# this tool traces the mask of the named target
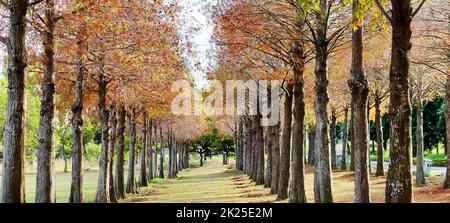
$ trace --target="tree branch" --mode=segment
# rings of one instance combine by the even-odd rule
[[[426,0],[422,0],[422,1],[419,5],[411,15],[411,17],[414,17],[420,10],[424,4]]]
[[[392,17],[389,15],[381,4],[379,0],[374,0],[376,4],[382,13],[387,19],[392,26]]]
[[[28,2],[28,6],[33,6],[37,4],[38,4],[44,0],[37,0],[29,3]]]

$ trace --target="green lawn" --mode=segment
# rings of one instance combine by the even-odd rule
[[[160,184],[152,184],[146,188],[141,188],[139,194],[135,195],[128,195],[127,199],[120,201],[123,202],[146,203],[232,203],[237,202],[248,203],[255,202],[259,203],[263,202],[271,202],[275,201],[276,195],[269,195],[269,189],[260,186],[256,186],[249,180],[247,176],[237,172],[232,165],[222,165],[222,156],[214,156],[212,160],[208,158],[204,166],[184,170],[179,173],[178,178],[169,180],[167,179],[160,181]]]

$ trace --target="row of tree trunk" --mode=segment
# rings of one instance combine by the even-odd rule
[[[327,64],[328,56],[327,17],[324,13],[317,13],[316,29],[314,33],[316,90],[315,113],[315,126],[310,128],[308,136],[309,143],[308,160],[304,155],[305,126],[304,121],[305,114],[303,73],[305,65],[304,46],[300,41],[294,41],[291,53],[291,64],[294,76],[293,80],[286,80],[284,99],[284,113],[280,141],[279,134],[280,124],[266,129],[266,137],[261,137],[262,130],[256,126],[260,117],[256,116],[247,116],[240,119],[236,131],[237,137],[245,142],[236,141],[237,162],[236,168],[245,172],[258,184],[258,171],[264,170],[258,165],[263,141],[268,155],[266,173],[265,185],[271,187],[271,193],[276,193],[279,200],[289,198],[289,202],[306,202],[304,187],[304,160],[315,166],[314,179],[314,193],[316,203],[333,202],[331,179],[331,169],[337,169],[335,130],[337,118],[336,110],[332,110],[331,123],[328,114],[328,77]],[[391,154],[391,162],[386,185],[386,202],[412,202],[410,122],[411,116],[409,89],[409,60],[408,53],[411,48],[410,40],[411,34],[410,26],[411,18],[420,8],[410,16],[411,12],[410,4],[404,4],[400,1],[392,0],[393,16],[388,18],[393,28],[392,63],[390,77]],[[355,202],[360,203],[371,202],[370,189],[370,161],[368,145],[370,104],[368,100],[369,86],[363,67],[363,21],[358,11],[361,7],[360,2],[353,0],[352,61],[349,84],[352,94],[351,109],[351,120],[352,134],[350,170],[355,172]],[[383,161],[383,144],[381,122],[381,94],[375,94],[375,122],[377,126],[377,176],[384,176]],[[348,148],[348,106],[344,110],[345,117],[343,151],[341,169],[346,170],[346,156]],[[423,163],[423,146],[419,144],[417,185],[424,184]],[[327,11],[327,1],[323,0],[319,4],[322,12]],[[418,123],[422,123],[421,105],[419,106]],[[445,186],[449,187],[449,171],[447,171]],[[423,131],[417,131],[418,140],[423,138]],[[301,30],[305,23],[300,20],[297,27]],[[449,87],[447,82],[447,99],[449,99]],[[450,109],[447,104],[447,119]],[[281,140],[281,145],[278,152],[278,144]],[[450,129],[447,124],[447,135]],[[242,131],[239,126],[244,126]],[[331,148],[329,143],[331,137]]]

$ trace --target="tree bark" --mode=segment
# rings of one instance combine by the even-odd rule
[[[186,170],[188,168],[190,168],[189,160],[190,158],[190,150],[188,145],[186,145],[185,148],[184,158],[185,160],[184,162]]]
[[[446,176],[444,181],[443,188],[450,188],[450,75],[447,75],[446,86],[446,108],[445,112],[446,122],[446,136],[447,154],[447,165]]]
[[[330,130],[331,148],[331,166],[333,170],[339,169],[337,168],[336,153],[336,129],[337,115],[335,110],[332,110],[331,121]]]
[[[423,135],[423,112],[422,99],[418,99],[417,110],[417,114],[416,119],[417,117],[416,140],[417,144],[416,153],[416,185],[419,186],[425,185],[425,181],[424,162],[424,156]]]
[[[391,203],[408,203],[412,202],[412,187],[411,158],[412,154],[411,145],[411,108],[409,90],[409,70],[410,64],[409,57],[411,45],[411,8],[409,0],[392,0],[392,45],[390,75],[390,105],[389,112],[391,117],[392,127],[392,139],[391,137],[392,148],[390,154],[390,166],[387,177],[386,188],[386,202]]]
[[[313,165],[315,164],[315,126],[311,125],[310,126],[310,131],[308,137],[308,164]]]
[[[351,130],[350,137],[351,135],[351,143],[350,148],[351,152],[350,163],[350,171],[354,171],[355,169],[355,136],[354,131],[355,133],[354,126],[354,109],[355,107],[353,102],[351,102],[351,118],[350,122]]]
[[[24,124],[25,120],[24,107],[25,79],[25,70],[27,66],[27,55],[25,42],[26,16],[28,0],[9,0],[9,33],[6,43],[8,54],[8,67],[7,71],[8,79],[8,84],[6,114],[6,120],[4,130],[3,168],[2,183],[0,195],[0,203],[25,203],[25,172],[24,165],[25,161],[24,146]]]
[[[117,141],[118,145],[117,150],[117,157],[115,181],[115,185],[116,195],[118,199],[124,199],[125,197],[124,171],[124,163],[125,159],[124,155],[125,151],[125,130],[126,126],[125,123],[126,115],[126,111],[123,105],[120,105],[118,109],[118,118]]]
[[[256,185],[264,185],[264,167],[265,163],[264,148],[264,140],[263,129],[261,123],[262,117],[260,109],[260,101],[262,100],[258,100],[257,105],[257,114],[259,114],[255,117],[256,141],[255,145],[256,159],[256,163],[257,167],[256,172]],[[262,88],[261,84],[257,84],[258,92],[257,94],[258,98],[261,97],[261,88]]]
[[[291,178],[290,179],[289,203],[307,203],[304,182],[305,175],[304,168],[304,149],[303,145],[304,137],[304,119],[305,115],[304,88],[304,79],[303,75],[305,67],[304,43],[300,41],[296,41],[295,46],[292,51],[294,80],[293,99],[293,115],[292,138],[292,148],[291,153],[292,153],[290,169]]]
[[[129,119],[129,124],[130,128],[129,133],[129,148],[128,177],[126,189],[126,192],[134,194],[138,193],[138,188],[136,184],[135,174],[135,170],[136,142],[136,112],[134,107],[133,106],[130,110]]]
[[[170,127],[167,133],[167,138],[169,154],[169,158],[168,173],[168,179],[174,179],[175,177],[175,170],[174,159],[175,159],[174,155],[174,151],[172,134],[172,130]]]
[[[147,114],[148,113],[144,112],[143,124],[142,129],[142,145],[140,167],[139,186],[142,187],[147,187],[148,185],[147,172],[147,151],[148,147],[147,140],[148,135],[147,134],[148,122],[147,124],[148,119]]]
[[[45,17],[45,30],[43,46],[44,46],[44,63],[45,69],[43,77],[41,102],[39,131],[37,153],[37,161],[38,165],[37,169],[36,188],[36,192],[35,203],[51,203],[55,202],[54,167],[54,152],[53,141],[54,123],[55,105],[54,66],[54,28],[55,24],[54,7],[54,0],[46,0]]]
[[[341,169],[342,170],[346,170],[347,168],[347,151],[348,133],[348,107],[347,105],[344,109],[344,130],[343,137],[342,150]]]
[[[367,152],[367,156],[368,162],[367,160],[368,166],[369,178],[372,170],[370,159],[371,152],[369,147],[370,147],[370,132],[371,126],[370,117],[370,113],[371,107],[370,100],[368,97],[367,102],[367,110],[366,108],[367,114],[367,124],[368,128],[367,131],[368,147]],[[372,149],[374,152],[374,140],[371,140],[372,142]]]
[[[370,179],[368,163],[369,159],[368,154],[369,153],[368,146],[369,133],[368,120],[368,101],[369,87],[367,77],[364,71],[363,64],[363,33],[362,18],[357,17],[361,6],[359,1],[355,0],[353,2],[353,16],[354,24],[357,28],[352,32],[352,53],[351,76],[349,83],[352,95],[352,111],[353,125],[352,132],[354,148],[355,191],[354,203],[367,203],[371,202],[369,182]]]
[[[110,201],[113,203],[117,203],[117,198],[115,189],[114,178],[114,159],[115,153],[116,139],[117,123],[116,110],[115,105],[111,105],[110,108],[110,127],[109,142],[110,140],[109,149],[109,159],[110,161],[108,166],[109,172],[109,183]]]
[[[155,147],[154,160],[154,178],[158,178],[159,177],[158,174],[158,138],[157,125],[155,121],[154,128],[154,143]]]
[[[269,134],[269,128],[271,127],[266,127],[264,133],[265,131],[264,138],[265,152],[267,155],[267,160],[265,173],[264,180],[264,187],[268,188],[271,186],[272,176],[272,170],[273,170],[272,166],[273,162],[272,143],[271,138]]]
[[[290,80],[286,87],[286,91],[284,105],[284,120],[282,132],[282,141],[280,155],[280,163],[279,182],[277,200],[283,200],[288,198],[288,185],[289,181],[290,161],[291,138],[292,122],[292,114],[293,92],[294,85]]]
[[[280,147],[279,143],[280,135],[280,124],[278,121],[278,124],[274,126],[269,127],[269,132],[270,130],[269,137],[271,138],[270,143],[271,141],[272,155],[272,171],[271,188],[270,193],[275,195],[278,191],[279,180],[280,172]]]
[[[151,120],[148,121],[147,135],[148,135],[147,139],[148,151],[147,150],[148,158],[148,175],[147,177],[149,181],[153,179],[154,179],[154,169],[153,150],[153,137],[152,133],[153,127],[153,121]]]
[[[416,184],[417,186],[421,186],[425,185],[426,181],[425,182],[424,161],[424,144],[423,139],[424,141],[423,124],[423,95],[422,76],[419,75],[418,86],[418,94],[416,118],[417,122],[416,123],[416,140],[417,144],[416,153]]]
[[[161,126],[159,127],[160,133],[160,165],[159,174],[159,178],[164,178],[164,167],[163,169],[164,163],[164,157],[163,140],[162,128]]]
[[[83,172],[82,168],[83,156],[82,128],[83,124],[83,119],[82,115],[83,109],[83,97],[84,75],[84,65],[82,57],[83,53],[84,44],[84,40],[81,40],[80,36],[78,36],[77,39],[78,40],[77,45],[78,50],[77,55],[77,63],[76,96],[75,101],[71,109],[73,114],[72,121],[72,133],[73,137],[72,154],[72,173],[71,190],[70,194],[69,203],[81,203],[84,201],[83,192]]]
[[[376,130],[377,150],[377,165],[376,176],[384,176],[384,156],[383,143],[384,145],[383,138],[383,133],[381,115],[381,98],[377,95],[375,98],[375,118]]]
[[[251,167],[252,143],[252,122],[250,117],[246,117],[245,120],[245,139],[244,154],[245,158],[244,167],[244,172],[249,175],[250,175],[251,171]]]
[[[110,202],[109,183],[109,171],[108,167],[109,163],[109,117],[109,112],[107,108],[106,101],[107,86],[107,82],[104,78],[102,69],[104,70],[103,63],[100,68],[98,86],[98,104],[100,116],[101,128],[101,151],[99,159],[99,173],[96,203],[106,203]]]
[[[315,106],[316,128],[316,135],[315,150],[316,154],[315,171],[315,186],[318,187],[315,194],[316,200],[321,203],[329,203],[333,202],[331,182],[331,177],[329,137],[328,118],[328,83],[329,85],[327,65],[328,55],[328,45],[326,36],[327,24],[327,17],[326,13],[327,9],[327,0],[320,0],[320,11],[317,15],[317,25],[316,29],[317,41],[315,45],[315,51],[316,61],[315,72],[316,82],[315,89],[316,93]]]
[[[244,142],[243,121],[241,118],[238,122],[238,138],[237,140],[239,144],[239,155],[238,153],[239,158],[238,169],[239,171],[243,171],[244,161]]]
[[[251,136],[252,138],[251,142],[252,142],[250,161],[251,166],[251,170],[250,177],[253,182],[256,182],[257,174],[257,150],[257,137],[256,118],[254,115],[252,118],[251,116],[252,123],[251,132],[252,132]]]

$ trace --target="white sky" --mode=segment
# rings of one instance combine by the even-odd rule
[[[180,28],[180,32],[183,37],[192,44],[193,49],[191,54],[186,54],[186,59],[187,59],[191,74],[194,78],[199,88],[207,86],[207,82],[205,78],[207,70],[212,65],[213,67],[215,63],[214,46],[212,43],[212,38],[214,30],[214,23],[211,15],[209,12],[212,6],[216,4],[217,0],[177,0],[181,3],[182,9],[180,20],[181,23]],[[3,60],[6,48],[0,45],[0,73],[2,72],[3,66]]]
[[[196,81],[197,87],[201,88],[207,86],[206,73],[210,66],[215,66],[215,49],[212,40],[214,29],[214,23],[212,19],[212,15],[210,13],[211,7],[216,4],[217,0],[180,0],[182,7],[183,7],[181,20],[185,23],[181,27],[181,32],[193,46],[193,53],[187,56],[188,61],[192,76],[193,76]],[[194,32],[188,28],[197,28]]]

